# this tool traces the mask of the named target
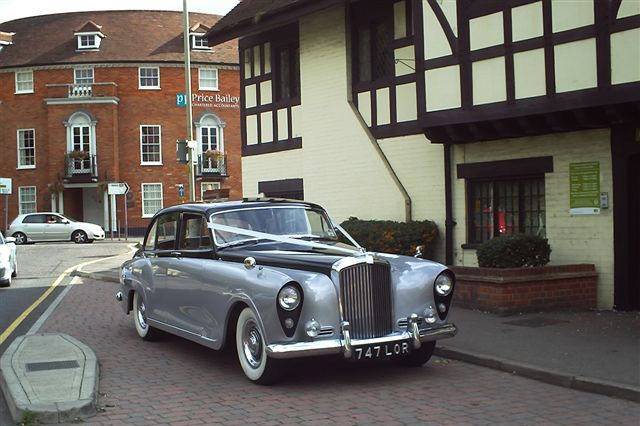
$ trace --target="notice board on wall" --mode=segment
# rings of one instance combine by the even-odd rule
[[[600,163],[597,161],[592,162],[570,163],[570,213],[573,215],[591,215],[600,213]]]

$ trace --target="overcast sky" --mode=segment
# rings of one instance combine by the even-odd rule
[[[146,10],[182,10],[183,0],[94,0],[90,1],[84,0],[0,0],[0,22],[31,16],[65,12],[97,10],[131,9]],[[189,10],[195,12],[204,12],[224,15],[237,4],[239,0],[188,0]]]

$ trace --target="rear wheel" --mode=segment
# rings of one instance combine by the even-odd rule
[[[72,241],[77,244],[82,244],[87,243],[88,239],[87,235],[84,231],[80,230],[76,230],[78,231],[74,231],[71,237]]]
[[[266,385],[272,384],[279,379],[282,370],[281,365],[281,360],[274,359],[267,356],[266,349],[266,344],[256,316],[252,310],[247,307],[240,314],[236,326],[236,347],[239,361],[245,375],[249,380],[257,384]]]
[[[24,233],[20,232],[17,232],[13,234],[12,237],[15,238],[15,244],[17,245],[21,245],[26,243],[27,241],[27,237]]]
[[[157,339],[160,335],[160,331],[147,324],[146,307],[145,302],[138,292],[135,292],[133,302],[133,318],[136,330],[140,338],[147,341],[152,341]]]
[[[419,367],[423,365],[429,361],[433,354],[435,348],[436,342],[434,341],[422,343],[420,349],[414,349],[409,355],[396,359],[397,364],[402,366],[409,367]]]

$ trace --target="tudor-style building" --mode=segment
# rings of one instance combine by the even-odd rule
[[[57,211],[76,219],[100,224],[107,230],[124,226],[124,197],[107,196],[105,189],[108,182],[127,182],[132,189],[128,197],[128,220],[132,233],[141,233],[152,215],[160,208],[185,201],[180,186],[189,194],[188,167],[176,161],[176,141],[187,137],[184,83],[182,13],[166,11],[104,11],[56,14],[19,19],[0,24],[0,142],[3,154],[0,158],[0,177],[13,179],[13,192],[9,200],[9,221],[19,214],[34,211]],[[194,134],[197,138],[196,192],[198,199],[207,192],[214,195],[236,197],[241,195],[238,56],[235,41],[211,48],[203,36],[220,17],[215,15],[191,13],[190,17]],[[4,203],[0,203],[0,228],[4,228]]]
[[[449,264],[474,265],[476,245],[495,236],[519,232],[547,236],[552,248],[552,263],[594,263],[598,272],[598,306],[602,308],[640,309],[640,208],[639,204],[640,124],[640,3],[634,0],[371,0],[367,1],[305,0],[270,2],[244,0],[207,33],[211,46],[239,36],[242,89],[243,186],[245,195],[265,194],[299,197],[325,204],[337,218],[434,219],[443,235],[439,258]]]

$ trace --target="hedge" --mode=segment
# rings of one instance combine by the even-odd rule
[[[549,263],[551,250],[547,240],[542,237],[522,234],[516,234],[509,236],[502,236],[494,238],[484,243],[478,248],[476,253],[479,266],[493,268],[510,268],[543,266]]]
[[[402,222],[375,220],[362,220],[352,217],[340,224],[358,243],[369,251],[414,256],[417,246],[422,246],[423,258],[432,258],[434,248],[438,235],[437,225],[432,221],[420,221]]]

